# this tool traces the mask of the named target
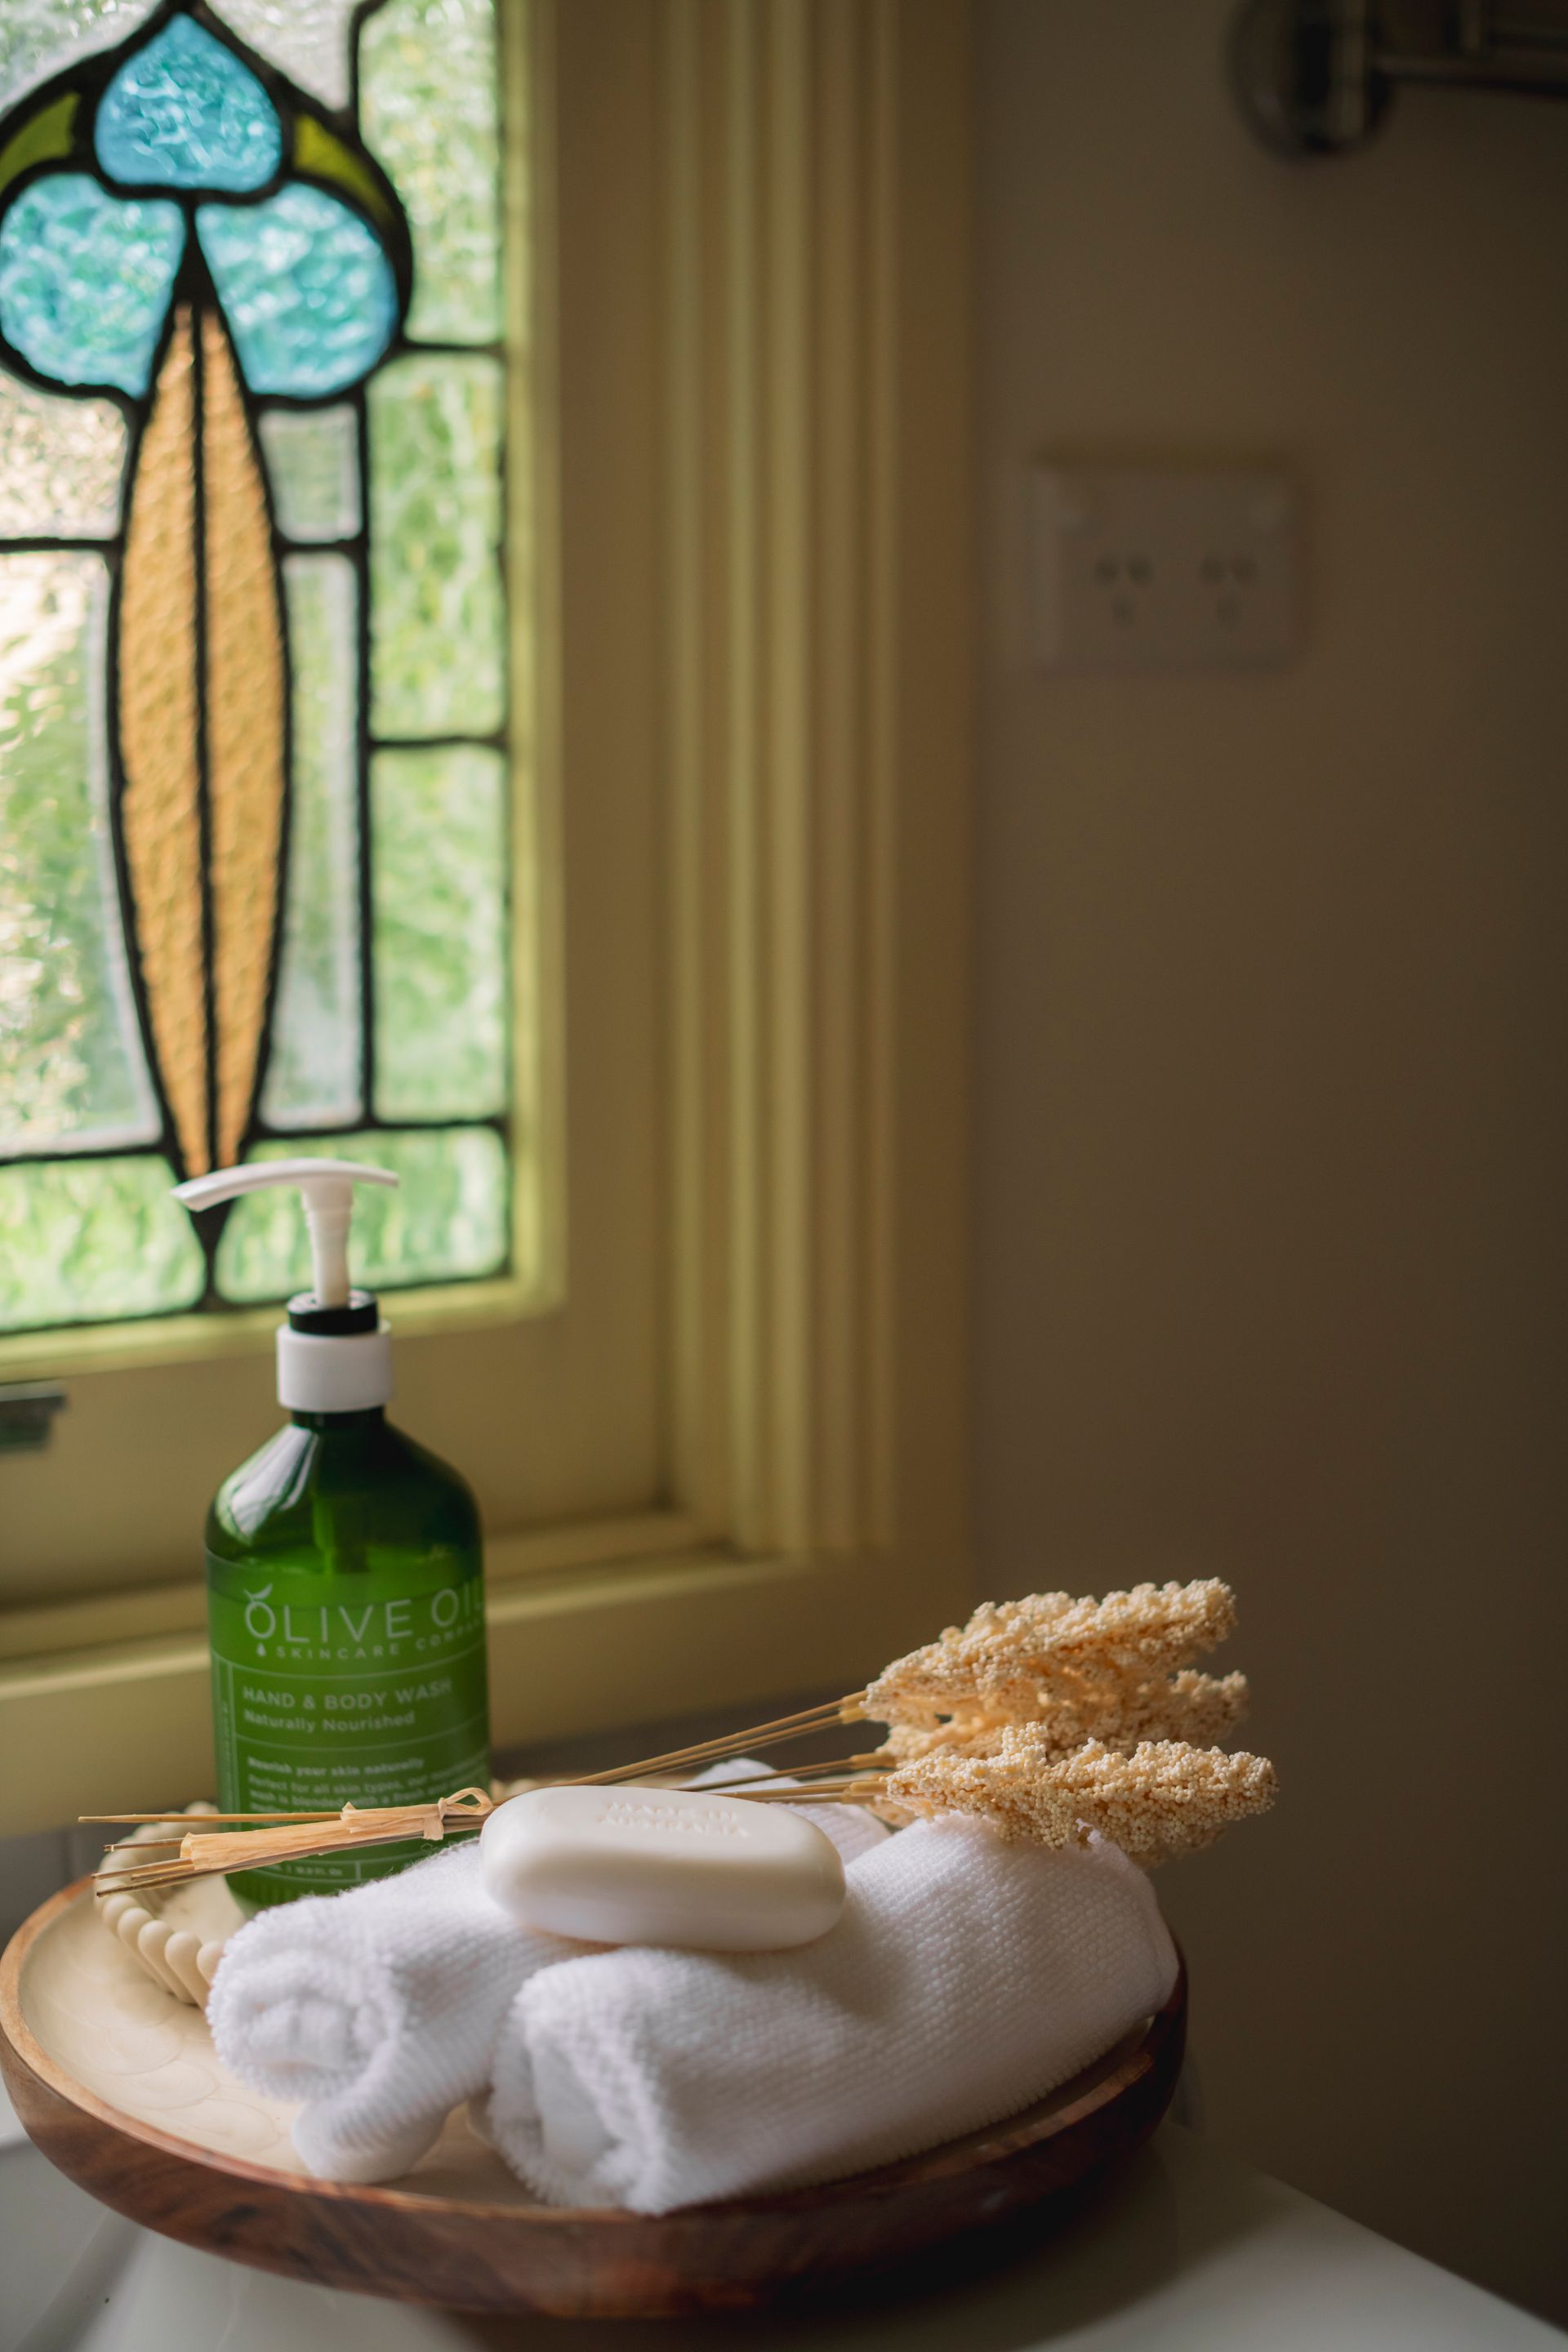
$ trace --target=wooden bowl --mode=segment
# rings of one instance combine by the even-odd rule
[[[764,2304],[859,2273],[901,2270],[913,2256],[1047,2204],[1139,2147],[1165,2112],[1182,2063],[1187,2001],[1184,1974],[1163,2010],[1091,2068],[1019,2115],[919,2156],[829,2186],[747,2197],[654,2219],[615,2210],[539,2207],[458,2116],[405,2180],[386,2188],[330,2184],[305,2174],[289,2142],[291,2106],[250,2095],[218,2068],[201,2010],[178,2006],[92,1918],[90,1884],[83,1880],[44,1905],[14,1937],[0,1965],[0,2062],[16,2109],[35,2143],[67,2176],[135,2221],[208,2251],[315,2283],[458,2309],[651,2317]]]

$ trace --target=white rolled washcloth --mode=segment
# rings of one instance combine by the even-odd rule
[[[262,1912],[232,1937],[213,1981],[206,2014],[218,2058],[231,2074],[265,2095],[303,2101],[291,2130],[295,2149],[313,2174],[339,2181],[381,2182],[401,2177],[436,2140],[451,2108],[486,2089],[497,2037],[511,2001],[526,1979],[554,1962],[595,1954],[604,1948],[522,1928],[490,1900],[481,1880],[478,1839],[466,1839],[397,1874],[336,1895],[307,1898]],[[839,1807],[808,1808],[849,1857],[887,1834],[882,1825]],[[700,1777],[718,1783],[767,1769],[748,1759],[733,1759]]]
[[[499,2028],[518,1989],[530,1974],[555,1960],[592,1953],[595,1947],[522,1930],[493,1904],[482,1885],[477,1840],[468,1840],[400,1874],[333,1896],[306,1898],[262,1912],[234,1935],[215,1976],[206,2013],[218,2058],[230,2072],[263,2095],[305,2101],[293,2126],[294,2147],[312,2172],[337,2180],[373,2181],[398,2178],[434,2143],[450,2109],[485,2084]]]
[[[1016,2112],[1087,2065],[1165,2001],[1176,1979],[1177,1957],[1147,1879],[1117,1848],[1098,1839],[1059,1850],[1005,1842],[981,1822],[952,1818],[912,1827],[863,1853],[847,1869],[848,1898],[839,1924],[816,1945],[776,1954],[718,1956],[632,1948],[574,1959],[533,1977],[515,1997],[499,2039],[489,2098],[476,2104],[476,2122],[532,2192],[550,2204],[622,2207],[650,2215],[748,2192],[818,2183],[900,2158]]]

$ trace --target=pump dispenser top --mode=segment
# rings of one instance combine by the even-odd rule
[[[301,1194],[312,1263],[312,1290],[289,1299],[286,1322],[277,1331],[279,1402],[293,1412],[332,1412],[358,1411],[386,1403],[393,1391],[390,1333],[372,1294],[350,1287],[348,1247],[355,1184],[398,1185],[398,1175],[383,1168],[328,1159],[303,1157],[253,1163],[197,1177],[174,1188],[174,1196],[194,1213],[260,1190],[293,1187]]]

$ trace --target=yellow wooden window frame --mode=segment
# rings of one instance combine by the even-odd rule
[[[969,10],[955,0],[597,0],[591,10],[511,0],[527,25],[535,100],[531,185],[543,333],[552,314],[552,272],[592,247],[574,210],[616,155],[583,152],[571,97],[592,75],[608,10],[624,18],[658,133],[658,263],[646,295],[658,378],[648,457],[660,566],[656,665],[661,721],[668,1211],[662,1221],[668,1498],[637,1515],[492,1536],[489,1548],[494,1733],[501,1745],[855,1679],[966,1605],[966,1076],[969,782]],[[0,1767],[12,1829],[47,1825],[88,1806],[166,1804],[210,1785],[208,1698],[200,1584],[195,1580],[0,1616]],[[545,549],[554,421],[538,425]]]

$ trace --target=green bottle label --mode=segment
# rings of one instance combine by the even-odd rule
[[[377,1593],[371,1579],[291,1570],[278,1578],[208,1555],[209,1623],[220,1809],[232,1811],[281,1811],[427,1801],[468,1785],[489,1785],[483,1579],[473,1573],[441,1582],[436,1562],[426,1590]],[[402,1867],[425,1849],[399,1844],[349,1856],[314,1857],[246,1874],[242,1890],[264,1899],[342,1889]]]

